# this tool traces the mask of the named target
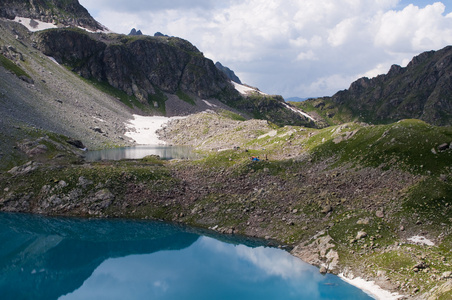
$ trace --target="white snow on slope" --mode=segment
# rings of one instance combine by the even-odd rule
[[[16,16],[14,20],[14,21],[19,23],[25,26],[29,31],[34,32],[35,32],[48,29],[58,28],[58,26],[52,23],[42,22],[43,21],[28,18]],[[111,31],[106,27],[102,25],[101,25],[104,30],[100,30],[94,31],[78,26],[78,28],[79,28],[92,33],[100,32],[109,33],[114,33]]]
[[[416,244],[424,244],[429,246],[433,246],[436,244],[430,240],[422,236],[414,236],[412,237],[407,239],[407,240],[412,242]]]
[[[58,27],[55,24],[43,22],[41,21],[28,18],[20,17],[16,16],[14,20],[16,22],[20,23],[26,27],[29,31],[34,32],[47,29],[56,28]]]
[[[240,84],[239,84],[235,82],[231,81],[234,85],[235,89],[240,93],[244,95],[255,92],[259,93],[263,95],[268,95],[264,93],[255,88],[254,88]]]
[[[347,277],[342,273],[338,276],[346,282],[357,287],[373,297],[374,298],[380,300],[394,300],[399,299],[404,297],[396,293],[392,293],[386,290],[384,290],[373,281],[367,281],[362,278],[358,277],[352,279]]]
[[[176,119],[181,119],[185,117],[171,117],[171,118],[160,116],[147,116],[133,115],[134,119],[129,121],[126,125],[129,129],[129,131],[125,133],[126,136],[134,140],[137,144],[146,145],[150,145],[165,144],[165,142],[159,139],[158,134],[157,136],[156,131],[162,127],[171,120]]]
[[[312,117],[306,113],[300,110],[290,106],[288,104],[284,103],[283,103],[287,108],[306,117],[312,120],[313,121],[315,121],[313,117]]]

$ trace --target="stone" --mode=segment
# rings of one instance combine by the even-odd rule
[[[69,185],[63,180],[62,180],[58,182],[58,186],[62,188],[66,187]]]
[[[449,148],[449,144],[448,143],[444,143],[438,146],[438,151],[444,151],[448,149]]]
[[[68,139],[66,142],[80,149],[84,149],[86,148],[82,141],[73,139]]]
[[[26,152],[29,156],[33,156],[45,153],[48,151],[48,147],[46,145],[40,144],[35,147],[31,149]]]
[[[333,210],[331,206],[329,205],[327,205],[323,207],[321,211],[321,212],[326,214],[327,213],[331,212]]]
[[[447,272],[443,272],[441,276],[441,279],[447,279],[452,278],[452,271],[445,271]]]
[[[325,266],[321,266],[319,270],[320,273],[322,274],[326,274],[328,271],[326,267]]]
[[[94,127],[93,129],[92,127],[92,130],[99,133],[103,133],[102,129],[98,127]]]
[[[367,237],[367,233],[363,231],[359,231],[357,234],[356,238],[357,240]]]
[[[357,222],[357,224],[360,225],[368,225],[370,221],[368,217],[362,219],[359,219]]]
[[[378,210],[376,213],[376,216],[380,218],[383,218],[384,216],[384,212],[382,210]]]

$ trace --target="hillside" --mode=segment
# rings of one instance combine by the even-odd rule
[[[81,217],[155,219],[186,224],[222,234],[236,234],[266,239],[272,245],[279,245],[304,260],[320,267],[321,272],[341,273],[350,279],[358,276],[412,299],[452,299],[452,129],[450,125],[450,48],[421,54],[405,68],[393,66],[388,74],[371,79],[361,79],[351,85],[350,89],[329,97],[288,104],[281,96],[269,95],[249,86],[233,83],[190,42],[174,37],[128,36],[105,32],[93,33],[73,26],[81,22],[77,17],[60,28],[31,32],[7,14],[14,9],[31,18],[48,14],[46,8],[58,2],[43,1],[8,1],[8,9],[0,3],[4,17],[0,21],[0,211]],[[201,159],[165,161],[153,156],[132,160],[89,162],[80,148],[109,148],[135,144],[125,134],[135,114],[187,117],[169,122],[168,126],[158,131],[159,137],[171,144],[193,146]],[[55,8],[50,16],[69,13]],[[22,3],[36,3],[32,9]]]
[[[347,90],[341,91],[330,97],[311,99],[295,105],[310,112],[315,112],[324,119],[326,123],[333,124],[355,120],[376,124],[384,124],[408,118],[419,119],[434,125],[444,126],[452,124],[452,45],[440,50],[425,52],[413,58],[409,64],[403,68],[397,65],[393,65],[387,74],[378,76],[370,79],[365,77],[353,82]]]

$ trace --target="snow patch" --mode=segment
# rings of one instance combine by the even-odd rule
[[[161,128],[170,121],[176,119],[182,119],[186,117],[173,117],[153,116],[149,116],[133,115],[134,119],[129,121],[125,124],[129,131],[124,135],[134,140],[137,144],[148,145],[152,145],[165,144],[165,142],[159,139],[156,131]]]
[[[211,103],[206,100],[202,100],[204,103],[211,107],[216,107],[218,106]]]
[[[239,84],[235,82],[231,81],[233,83],[236,90],[243,95],[246,95],[251,93],[256,92],[263,95],[268,95],[260,91],[256,88],[254,88],[240,84]]]
[[[367,281],[359,277],[353,278],[354,279],[348,278],[342,273],[337,275],[344,281],[362,290],[369,295],[376,299],[381,300],[391,300],[400,299],[404,297],[404,296],[397,293],[392,293],[388,291],[383,289],[379,286],[373,281]]]
[[[422,236],[414,236],[410,238],[408,238],[408,241],[410,241],[416,244],[424,244],[430,246],[434,246],[435,244],[430,240]]]
[[[286,107],[296,113],[298,113],[312,120],[313,121],[315,121],[313,117],[312,117],[306,113],[289,105],[285,103],[283,103]]]
[[[52,23],[42,22],[42,21],[29,18],[21,17],[16,16],[14,20],[13,21],[17,22],[25,26],[29,31],[34,32],[40,31],[48,29],[58,28],[58,26]],[[76,26],[79,28],[84,30],[88,32],[95,33],[103,32],[104,33],[114,33],[106,27],[100,24],[99,24],[103,29],[101,30],[93,31],[83,27],[79,26]]]
[[[58,65],[60,65],[56,60],[56,59],[50,56],[47,56],[50,60]]]
[[[43,22],[41,21],[28,18],[20,17],[16,16],[14,20],[16,22],[20,23],[26,27],[29,31],[34,32],[48,29],[57,28],[55,24]]]

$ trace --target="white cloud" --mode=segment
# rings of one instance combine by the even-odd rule
[[[384,47],[387,51],[398,52],[405,52],[422,51],[430,48],[435,49],[446,45],[452,43],[452,19],[448,17],[443,16],[445,9],[445,5],[439,2],[434,3],[422,9],[411,4],[401,11],[389,11],[384,14],[379,21],[381,25],[375,36],[375,44],[380,47]]]
[[[315,96],[330,95],[341,89],[348,88],[351,82],[363,74],[374,75],[382,70],[386,72],[392,64],[404,64],[415,55],[427,50],[436,50],[452,43],[452,13],[446,14],[447,8],[443,1],[420,7],[410,4],[408,0],[378,0],[374,1],[360,0],[235,0],[221,1],[209,0],[185,1],[181,0],[164,2],[159,1],[131,0],[125,2],[117,0],[79,0],[99,21],[114,31],[128,33],[133,26],[152,36],[157,31],[189,40],[211,59],[218,60],[235,71],[245,83],[259,87],[264,92],[286,96]]]

